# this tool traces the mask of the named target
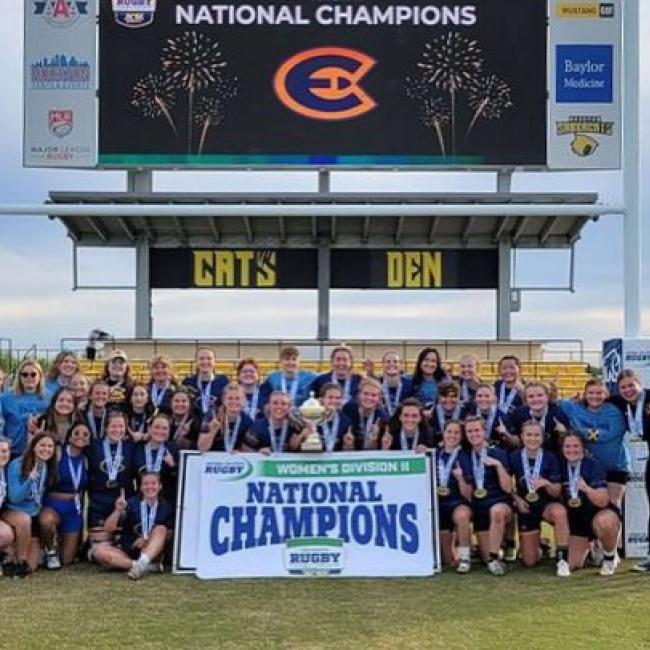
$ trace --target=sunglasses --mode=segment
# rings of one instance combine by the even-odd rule
[[[21,377],[26,378],[34,378],[38,377],[38,373],[36,372],[21,372],[20,375]]]

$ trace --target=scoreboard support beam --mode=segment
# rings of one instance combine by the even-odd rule
[[[153,337],[152,310],[152,294],[150,278],[149,255],[150,243],[147,237],[139,237],[135,245],[136,259],[135,267],[136,273],[135,304],[135,336],[139,339],[148,339]],[[151,193],[153,189],[153,173],[149,171],[127,171],[127,191],[131,193]]]
[[[497,328],[496,339],[506,341],[511,339],[511,257],[512,245],[510,240],[506,238],[501,238],[498,243],[498,269],[497,310]]]
[[[318,304],[317,308],[318,322],[317,338],[321,341],[326,341],[330,339],[330,305],[331,249],[325,238],[321,238],[318,247]]]

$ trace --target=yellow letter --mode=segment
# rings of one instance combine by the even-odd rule
[[[251,287],[251,267],[254,256],[253,251],[241,250],[235,252],[235,258],[238,260],[240,269],[240,287]]]
[[[214,280],[214,272],[213,251],[193,251],[194,263],[194,286],[199,287],[209,287],[213,286]]]
[[[387,257],[387,287],[392,288],[401,288],[403,284],[402,254],[399,252],[393,252],[389,251],[386,253]]]
[[[442,253],[438,251],[436,252],[423,254],[423,272],[424,286],[428,288],[432,286],[436,288],[442,288]]]
[[[218,251],[215,253],[216,261],[216,273],[215,286],[228,287],[234,287],[234,260],[233,253],[229,251]]]
[[[257,266],[256,279],[256,287],[272,287],[276,286],[276,252],[265,250],[257,252],[256,257]]]
[[[419,252],[409,251],[405,253],[405,287],[410,288],[420,288],[422,285],[421,271],[422,273],[421,262],[421,255]]]

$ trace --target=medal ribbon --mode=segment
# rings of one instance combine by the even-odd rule
[[[385,380],[382,384],[382,389],[384,397],[384,403],[389,415],[393,415],[394,412],[397,406],[400,402],[401,395],[403,387],[403,383],[401,379],[400,379],[395,391],[394,400],[391,397],[390,391],[388,386]]]
[[[6,497],[7,493],[7,485],[6,480],[5,471],[4,467],[0,467],[0,508],[1,508]]]
[[[447,488],[453,466],[458,456],[460,449],[456,448],[449,454],[446,463],[443,459],[444,451],[441,452],[438,458],[438,470],[440,486]]]
[[[94,412],[91,407],[89,414],[88,421],[89,428],[90,428],[94,439],[100,439],[104,437],[105,426],[106,416],[106,408],[104,407],[102,411],[100,427],[99,433],[97,430],[96,418],[95,417]]]
[[[142,532],[144,539],[149,539],[149,536],[154,526],[158,505],[158,501],[150,507],[143,499],[140,504],[140,513]]]
[[[284,449],[287,434],[288,430],[288,420],[285,419],[282,425],[281,433],[279,439],[276,435],[275,430],[272,421],[269,421],[269,431],[271,443],[272,451],[274,453],[281,453]]]
[[[32,492],[32,498],[38,507],[40,507],[42,503],[42,499],[44,492],[47,473],[47,466],[43,464],[38,469],[36,479],[32,481],[31,494]]]
[[[634,436],[643,436],[643,395],[639,395],[634,411],[634,415],[632,412],[632,408],[630,404],[627,405],[627,419],[629,432]]]
[[[239,415],[234,422],[234,426],[232,428],[228,419],[226,419],[226,424],[224,434],[224,440],[225,452],[232,453],[237,439],[237,435],[240,427],[241,421],[241,416]]]
[[[155,461],[153,457],[153,450],[149,443],[146,443],[144,448],[145,454],[145,462],[147,471],[152,472],[160,473],[165,454],[167,450],[165,444],[162,442],[156,452]]]
[[[409,438],[406,433],[402,428],[400,432],[401,451],[413,451],[417,446],[420,432],[419,427],[414,436],[411,437],[412,441],[409,447]]]
[[[106,471],[110,481],[115,481],[118,475],[122,458],[122,440],[117,441],[116,450],[114,456],[111,452],[110,445],[108,438],[104,438],[103,443],[103,450],[106,467]]]
[[[299,386],[298,374],[291,378],[287,377],[283,372],[281,378],[281,391],[284,393],[289,394],[292,403],[295,407],[296,398]],[[290,382],[290,388],[288,387]]]
[[[255,419],[257,414],[260,390],[259,384],[255,388],[249,400],[249,393],[246,393],[246,405],[244,409],[251,419]]]
[[[487,448],[483,447],[479,454],[472,450],[472,462],[473,472],[477,489],[481,490],[484,489],[485,475],[485,466],[483,462],[485,457],[487,457]]]
[[[539,449],[535,458],[534,467],[531,473],[531,470],[528,456],[525,449],[521,449],[521,458],[525,481],[528,492],[534,492],[534,490],[531,483],[532,479],[539,479],[543,457],[543,450]]]
[[[340,416],[337,411],[330,423],[324,421],[319,425],[322,427],[323,435],[325,442],[325,447],[327,452],[332,452],[335,445],[339,427]]]
[[[579,491],[577,485],[580,477],[581,461],[579,461],[573,465],[571,464],[567,464],[567,469],[569,488],[570,495],[572,499],[578,498]]]
[[[79,515],[81,512],[81,499],[79,489],[81,483],[83,468],[83,457],[79,456],[76,468],[69,453],[69,447],[66,450],[68,468],[73,485],[75,494],[74,493],[75,506]]]
[[[343,386],[342,384],[343,392],[342,404],[344,404],[351,399],[351,387],[352,377],[350,376],[345,379]],[[337,378],[334,372],[331,375],[330,379],[332,383],[337,383],[341,386],[341,381]]]
[[[510,390],[506,398],[506,387],[505,382],[502,382],[500,386],[499,393],[499,400],[498,405],[499,409],[501,409],[503,413],[508,413],[513,402],[517,395],[517,391],[514,387]]]

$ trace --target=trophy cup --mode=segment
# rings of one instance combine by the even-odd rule
[[[314,392],[310,392],[310,397],[298,408],[301,418],[310,429],[310,433],[301,445],[301,451],[306,452],[323,452],[323,443],[317,431],[317,425],[325,419],[326,409],[314,396]]]

